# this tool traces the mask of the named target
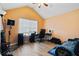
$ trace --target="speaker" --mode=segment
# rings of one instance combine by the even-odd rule
[[[15,21],[10,19],[8,19],[7,24],[8,25],[14,26],[15,25]]]
[[[6,43],[5,36],[5,32],[1,31],[1,43]]]
[[[1,54],[5,53],[7,50],[6,42],[4,34],[6,33],[2,32],[1,33]]]
[[[18,46],[23,45],[24,41],[24,39],[23,34],[19,33],[21,34],[18,34]]]

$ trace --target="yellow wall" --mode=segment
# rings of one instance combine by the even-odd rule
[[[36,11],[31,8],[27,7],[22,7],[18,8],[7,10],[7,13],[4,18],[6,19],[4,20],[10,19],[14,19],[15,21],[15,26],[12,27],[12,31],[11,40],[12,44],[15,40],[16,41],[18,33],[18,26],[19,18],[22,18],[20,17],[28,19],[33,19],[38,21],[38,32],[41,28],[45,27],[46,29],[52,29],[54,31],[53,36],[57,37],[61,39],[63,41],[69,38],[72,38],[79,37],[79,25],[78,27],[79,23],[79,9],[71,12],[69,12],[63,15],[58,16],[54,16],[47,18],[44,22],[44,20]],[[6,39],[8,39],[8,25],[6,28]],[[44,25],[45,22],[45,26]]]
[[[46,19],[45,24],[45,28],[49,30],[50,29],[54,31],[53,36],[57,37],[61,39],[63,41],[67,40],[69,38],[74,38],[78,37],[79,39],[79,9],[77,10],[75,10],[71,12],[69,12],[63,15],[57,16],[53,16]]]
[[[44,19],[41,17],[40,16],[36,11],[31,8],[24,6],[26,7],[22,7],[13,9],[7,10],[7,13],[4,18],[6,19],[4,20],[10,19],[14,19],[15,21],[15,26],[12,27],[12,33],[11,38],[11,42],[14,42],[17,38],[18,30],[18,26],[19,18],[22,18],[20,17],[28,19],[33,19],[38,21],[38,32],[42,27],[43,29],[44,23]],[[8,38],[8,27],[6,27],[6,41]]]

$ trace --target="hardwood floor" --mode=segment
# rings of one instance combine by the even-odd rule
[[[19,48],[14,51],[13,54],[15,56],[51,56],[48,52],[50,49],[56,46],[55,44],[48,42],[43,42],[41,43],[37,42],[35,43],[31,43],[25,44]]]

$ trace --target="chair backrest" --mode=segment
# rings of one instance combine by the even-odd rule
[[[44,38],[46,30],[45,29],[41,29],[40,33],[39,34],[39,38]]]

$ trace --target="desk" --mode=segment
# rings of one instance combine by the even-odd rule
[[[50,33],[46,33],[45,36],[45,40],[50,40],[52,38],[52,34]]]
[[[52,34],[48,33],[46,33],[44,39],[45,40],[50,40],[52,38]],[[23,35],[24,39],[24,43],[28,43],[29,41],[30,36],[28,35]],[[35,41],[39,40],[39,34],[36,34],[35,37]]]
[[[28,43],[29,41],[29,36],[25,35],[24,36],[24,43]]]
[[[52,34],[50,33],[45,33],[44,41],[45,40],[50,40],[52,38]],[[36,39],[40,38],[39,37],[39,34],[36,34]]]

